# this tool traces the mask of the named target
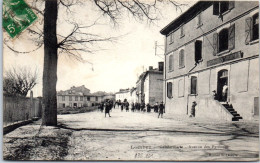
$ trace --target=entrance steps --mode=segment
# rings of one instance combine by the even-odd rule
[[[228,111],[233,115],[232,121],[239,121],[239,119],[244,119],[240,116],[241,115],[236,112],[238,111],[235,111],[235,110],[232,105],[233,104],[221,103],[226,109]]]

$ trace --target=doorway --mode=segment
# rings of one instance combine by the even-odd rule
[[[222,70],[218,72],[217,85],[217,100],[222,102],[226,102],[227,101],[228,89],[228,70],[224,69],[225,70]],[[223,93],[223,89],[224,89],[226,93]]]

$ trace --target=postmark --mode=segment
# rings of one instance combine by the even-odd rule
[[[25,2],[24,0],[4,0],[3,3],[3,27],[9,35],[13,38],[20,34],[23,31],[28,27],[36,20],[37,20],[37,16],[32,10]]]

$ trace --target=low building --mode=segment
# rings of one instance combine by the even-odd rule
[[[61,91],[57,92],[57,106],[58,108],[73,107],[75,108],[84,107],[97,105],[98,103],[102,102],[103,98],[104,98],[105,94],[101,94],[95,93],[91,94],[89,89],[87,89],[83,84],[82,86],[76,87],[74,86],[69,89],[70,90]]]
[[[128,102],[131,96],[130,89],[128,88],[126,89],[120,89],[119,92],[115,93],[115,100],[118,101],[120,100],[122,103],[126,98]]]

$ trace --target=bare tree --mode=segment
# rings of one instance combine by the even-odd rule
[[[56,94],[57,72],[57,68],[58,54],[66,54],[83,62],[82,54],[89,53],[93,53],[93,49],[90,48],[96,43],[116,40],[112,37],[107,38],[95,34],[86,32],[88,28],[96,25],[96,21],[91,25],[81,25],[75,22],[70,22],[73,26],[70,33],[68,35],[58,34],[56,30],[57,25],[58,13],[60,7],[65,7],[67,15],[72,14],[71,7],[75,5],[81,5],[85,1],[71,0],[34,0],[31,6],[38,14],[43,16],[43,31],[38,28],[28,30],[30,33],[35,35],[34,40],[38,46],[36,47],[38,48],[44,44],[44,58],[43,81],[43,109],[42,124],[54,126],[57,125],[57,100]],[[160,14],[160,10],[158,7],[158,3],[168,3],[173,5],[176,9],[182,10],[182,6],[186,6],[186,4],[182,4],[172,0],[148,0],[144,1],[138,0],[92,0],[93,3],[97,8],[102,16],[110,18],[112,24],[117,25],[124,13],[127,13],[138,21],[146,21],[147,23],[151,23],[156,20],[158,20],[158,15]],[[45,7],[41,8],[36,5],[39,1],[40,4],[45,3]],[[20,52],[9,46],[10,49],[17,53],[28,53],[26,52]]]
[[[6,71],[5,72],[3,82],[3,91],[8,94],[11,95],[26,96],[29,90],[31,90],[37,83],[37,70],[33,71],[30,68],[26,67],[18,67],[14,68],[9,69]]]

